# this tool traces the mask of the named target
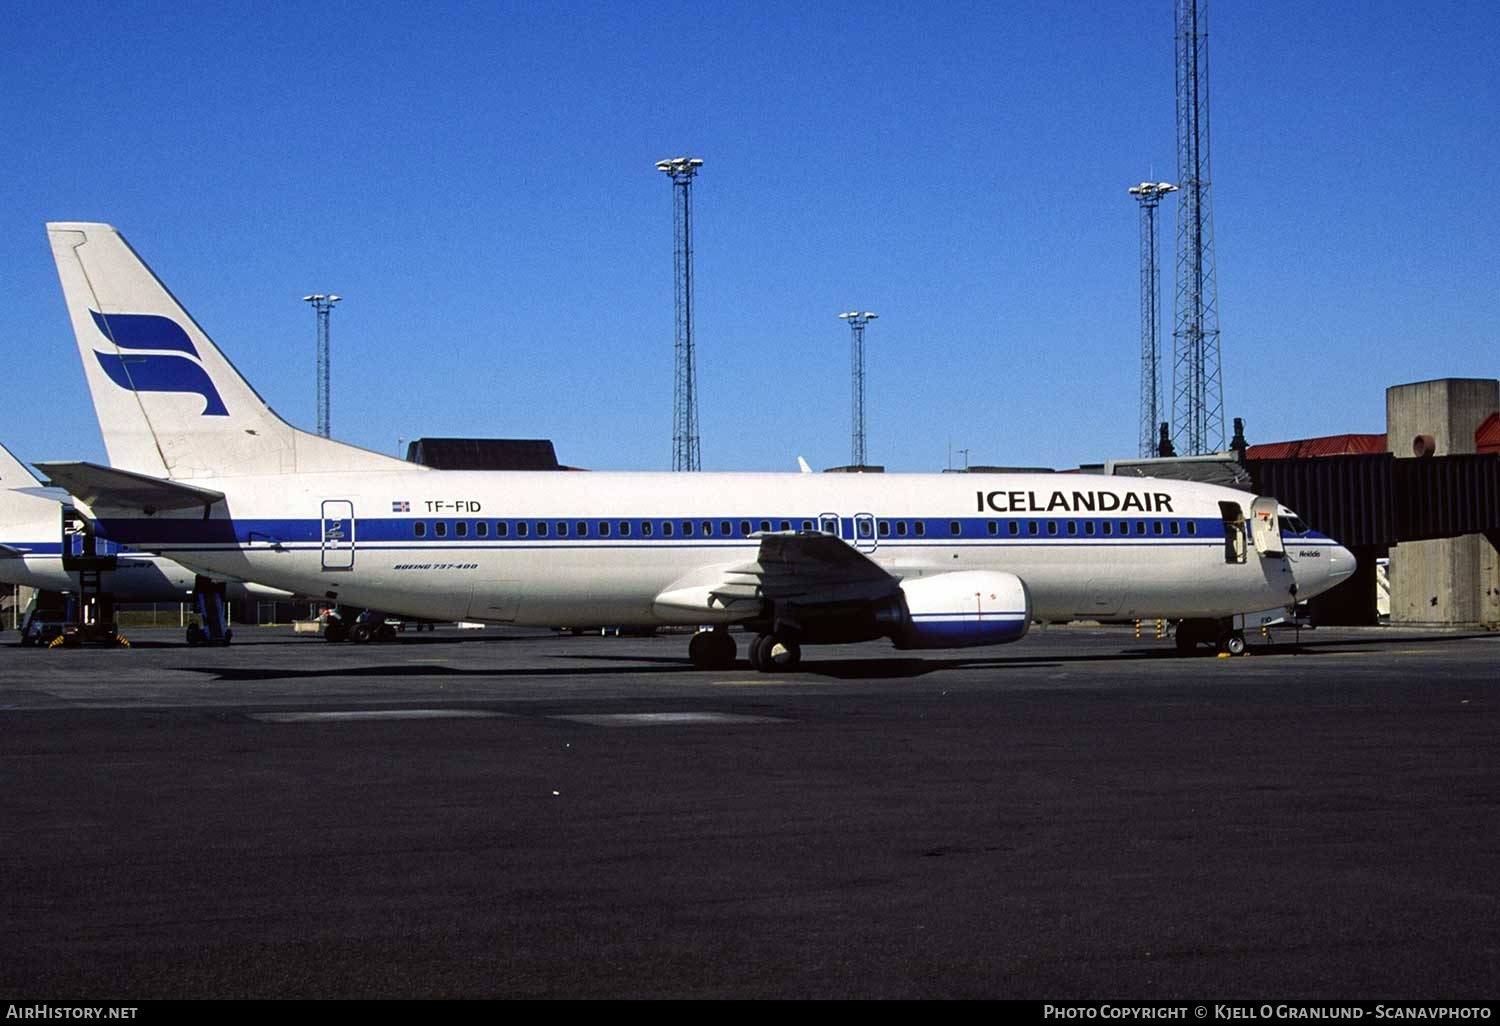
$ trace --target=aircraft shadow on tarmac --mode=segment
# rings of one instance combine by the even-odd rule
[[[264,667],[178,667],[184,671],[205,673],[225,682],[349,677],[369,674],[399,678],[444,677],[494,678],[523,677],[565,678],[586,675],[685,674],[754,672],[743,658],[725,671],[698,671],[681,655],[572,653],[546,656],[550,659],[566,659],[573,665],[471,668],[393,663],[364,663],[305,670]],[[947,670],[1008,669],[1207,658],[1217,655],[1208,647],[1184,658],[1169,645],[1146,642],[1150,647],[1129,647],[1114,651],[1037,655],[1020,652],[969,658],[939,658],[903,655],[879,658],[806,659],[790,674],[846,680],[869,680],[915,678]],[[1305,641],[1274,640],[1251,645],[1250,657],[1332,655],[1399,645],[1449,643],[1493,636],[1485,633],[1444,634],[1415,636],[1343,638]],[[371,656],[386,655],[392,647],[388,644],[369,652]],[[534,637],[490,638],[494,641],[539,640]],[[416,644],[442,643],[443,639],[423,639]],[[450,639],[464,644],[471,639]],[[404,649],[406,640],[395,643]]]

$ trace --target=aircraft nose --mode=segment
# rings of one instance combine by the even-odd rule
[[[1335,546],[1330,556],[1329,571],[1329,578],[1333,581],[1340,581],[1352,575],[1356,569],[1357,561],[1349,550],[1341,546]]]

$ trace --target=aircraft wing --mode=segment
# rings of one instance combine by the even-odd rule
[[[831,535],[811,531],[761,534],[760,547],[754,562],[728,566],[706,567],[679,580],[656,596],[653,604],[661,611],[708,610],[755,614],[766,600],[805,606],[872,601],[890,595],[900,587],[896,579],[849,544]]]
[[[810,604],[870,599],[890,593],[899,586],[895,578],[856,549],[839,538],[821,532],[789,532],[763,535],[756,562],[729,569],[722,585],[714,589],[714,594],[725,600],[746,598],[751,594],[764,598]]]
[[[208,489],[87,462],[51,462],[33,464],[54,482],[93,509],[100,507],[141,511],[150,514],[157,511],[209,506],[224,499],[223,493]]]

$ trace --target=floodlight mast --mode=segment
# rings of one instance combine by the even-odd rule
[[[860,468],[866,466],[866,425],[864,403],[865,384],[864,331],[869,322],[878,318],[878,314],[871,312],[848,311],[837,315],[848,323],[851,329],[852,409],[851,453],[851,467]]]
[[[1178,190],[1176,186],[1165,182],[1143,182],[1127,190],[1140,204],[1140,227],[1141,349],[1140,416],[1138,439],[1138,454],[1143,457],[1155,456],[1157,449],[1157,431],[1165,405],[1162,394],[1159,312],[1160,306],[1156,211],[1162,196]]]
[[[691,184],[703,162],[701,158],[676,157],[657,161],[656,169],[668,175],[674,185],[674,294],[675,316],[674,357],[673,471],[696,471],[701,469],[693,313]]]
[[[330,357],[329,316],[333,305],[344,298],[338,295],[312,294],[303,297],[303,301],[311,304],[316,311],[317,334],[316,338],[317,356],[317,432],[324,437],[330,437]]]

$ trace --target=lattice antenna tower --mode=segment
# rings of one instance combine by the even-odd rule
[[[1156,212],[1163,195],[1177,190],[1177,186],[1164,182],[1143,182],[1127,190],[1138,201],[1140,209],[1141,370],[1140,393],[1139,456],[1150,457],[1157,454],[1157,430],[1167,403],[1162,391],[1159,312],[1160,302]]]
[[[703,162],[700,158],[677,157],[658,161],[655,168],[669,176],[674,186],[674,288],[675,314],[673,446],[673,471],[696,471],[701,470],[693,315],[691,192],[692,182]]]
[[[865,387],[864,334],[868,322],[878,318],[878,314],[871,312],[848,311],[837,315],[848,322],[852,335],[851,359],[852,379],[852,407],[851,466],[859,468],[866,466],[866,426],[864,397]]]
[[[1223,395],[1211,197],[1210,192],[1209,91],[1206,19],[1207,0],[1175,0],[1178,182],[1181,191],[1177,207],[1177,275],[1172,408],[1172,421],[1180,453],[1196,455],[1219,451],[1224,447]]]
[[[329,325],[331,311],[334,304],[343,298],[337,295],[313,294],[303,297],[304,301],[313,305],[316,316],[317,379],[317,433],[323,437],[330,437],[330,348]]]

